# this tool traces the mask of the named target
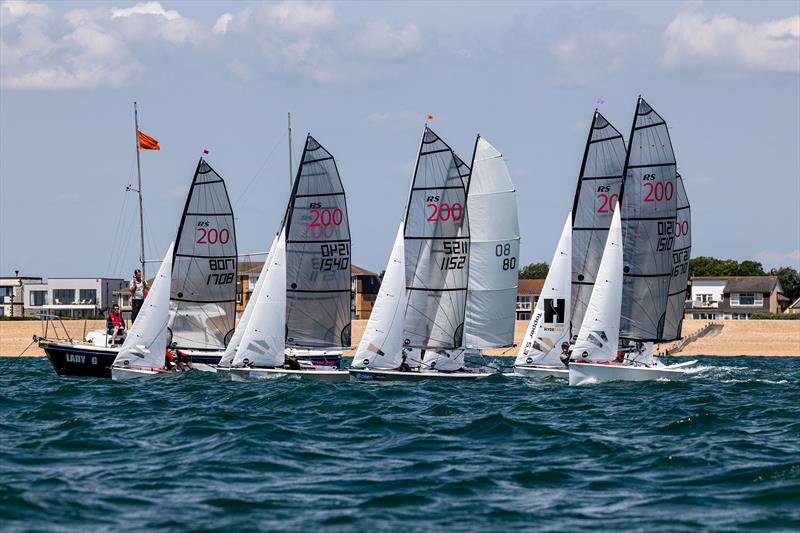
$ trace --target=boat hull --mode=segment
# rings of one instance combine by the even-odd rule
[[[569,375],[569,370],[565,367],[526,365],[516,365],[514,368],[514,372],[517,376],[537,378],[557,378],[568,379]]]
[[[110,370],[112,379],[116,381],[148,380],[164,378],[170,376],[174,376],[178,373],[163,370],[130,368],[116,367],[112,366]]]
[[[647,381],[664,380],[677,381],[685,379],[690,373],[685,367],[674,368],[665,366],[657,367],[644,367],[620,364],[578,363],[572,362],[569,369],[569,385],[582,385],[618,381]]]
[[[350,368],[349,373],[352,381],[383,382],[401,381],[412,382],[430,380],[473,380],[482,379],[494,375],[494,372],[446,372],[426,371],[422,372],[416,371],[379,370],[375,369],[354,369]]]
[[[276,379],[285,377],[289,377],[319,381],[334,382],[348,381],[350,377],[347,371],[335,370],[322,370],[318,368],[311,368],[299,370],[295,370],[278,368],[254,368],[232,368],[227,372],[232,380],[237,381]]]

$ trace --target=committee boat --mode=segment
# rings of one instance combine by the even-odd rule
[[[197,165],[180,221],[171,262],[171,292],[169,299],[168,345],[180,349],[193,363],[218,364],[227,341],[233,333],[235,316],[237,253],[234,218],[225,183],[222,177],[201,157]],[[50,338],[46,336],[37,339],[57,373],[61,375],[111,377],[110,368],[121,347],[111,345],[111,338],[104,329],[87,333],[86,341]]]
[[[308,135],[280,233],[274,243],[247,307],[217,371],[224,370],[234,379],[263,379],[288,376],[327,381],[349,380],[349,373],[330,366],[317,365],[294,356],[292,350],[319,350],[348,347],[350,343],[351,264],[349,223],[345,193],[333,156],[312,137]]]

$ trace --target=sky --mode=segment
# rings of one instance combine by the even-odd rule
[[[138,230],[133,193],[124,189],[135,182],[133,102],[138,101],[140,129],[160,141],[160,152],[142,152],[147,257],[160,260],[174,235],[197,160],[207,148],[209,163],[225,178],[236,215],[238,247],[243,254],[266,251],[279,224],[289,194],[287,112],[292,112],[295,163],[308,131],[334,155],[347,193],[354,263],[378,272],[384,268],[404,206],[422,128],[429,114],[431,127],[467,161],[478,133],[503,152],[517,188],[522,241],[520,263],[550,261],[574,193],[589,124],[596,106],[627,137],[639,93],[668,121],[678,163],[693,208],[693,255],[760,260],[767,267],[800,263],[800,2],[511,2],[130,2],[114,0],[107,2],[0,2],[0,274],[130,277],[138,259]]]

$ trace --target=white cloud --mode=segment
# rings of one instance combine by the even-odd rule
[[[251,68],[246,64],[237,58],[231,61],[226,65],[226,69],[236,78],[242,81],[250,81],[253,77],[253,72]]]
[[[178,11],[174,10],[165,10],[160,2],[155,1],[153,2],[149,2],[137,4],[129,8],[111,8],[111,18],[128,17],[134,15],[153,15],[160,16],[168,20],[174,20],[182,18]]]
[[[800,249],[796,249],[788,252],[782,252],[771,250],[762,250],[755,255],[755,259],[762,263],[766,269],[784,266],[790,266],[796,269],[800,269]]]
[[[361,55],[374,58],[391,60],[402,58],[419,50],[423,46],[420,32],[416,24],[409,24],[394,29],[385,19],[367,23],[366,27],[354,37],[352,45],[353,49]]]
[[[663,61],[666,66],[674,68],[697,67],[753,71],[800,72],[800,15],[757,24],[747,23],[727,15],[712,15],[692,8],[679,13],[664,32],[665,46]]]
[[[216,21],[212,29],[213,32],[217,34],[224,34],[227,32],[229,24],[233,18],[233,15],[230,13],[223,13]]]
[[[559,66],[560,78],[555,81],[571,85],[588,85],[604,77],[621,71],[625,63],[626,57],[636,36],[630,33],[616,32],[608,32],[584,32],[566,36],[559,39],[549,46],[549,52]]]
[[[303,2],[287,1],[275,4],[268,4],[261,6],[259,11],[261,18],[271,26],[279,28],[284,31],[303,35],[314,34],[322,30],[328,29],[337,24],[337,18],[333,4],[326,2]]]
[[[21,0],[7,0],[0,3],[0,27],[8,25],[13,23],[21,18],[28,16],[43,17],[49,14],[50,8],[44,4],[28,2]]]

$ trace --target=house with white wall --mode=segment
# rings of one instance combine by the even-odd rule
[[[783,294],[783,290],[777,276],[745,276],[727,277],[695,277],[691,279],[691,301],[687,301],[685,309],[685,317],[689,319],[714,320],[749,320],[753,313],[782,313],[788,305],[788,300]]]
[[[32,315],[44,313],[65,317],[76,318],[94,317],[104,312],[116,302],[114,292],[127,285],[125,280],[117,278],[50,278],[45,282],[26,284],[24,288],[25,314]]]
[[[14,276],[6,276],[0,277],[0,316],[6,316],[10,317],[17,316],[22,316],[25,314],[24,309],[25,308],[24,291],[25,286],[29,284],[38,284],[42,282],[42,277],[32,276],[19,276],[17,271]]]

